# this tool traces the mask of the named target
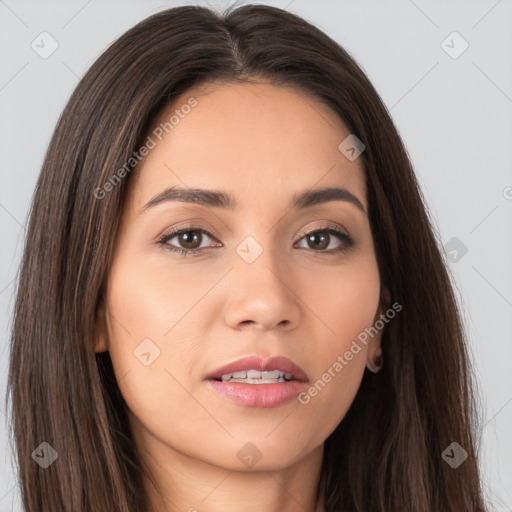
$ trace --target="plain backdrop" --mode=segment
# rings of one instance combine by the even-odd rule
[[[503,0],[455,1],[402,0],[398,1],[288,0],[261,2],[290,10],[318,26],[345,48],[362,66],[387,106],[410,155],[445,251],[463,311],[480,389],[484,420],[481,428],[481,462],[485,486],[493,505],[489,510],[512,511],[512,501],[512,207],[512,2]],[[45,151],[57,120],[78,80],[111,42],[140,20],[165,8],[192,3],[223,9],[229,3],[218,0],[190,2],[139,0],[123,1],[103,0],[44,1],[0,0],[0,212],[1,234],[0,280],[1,380],[2,397],[0,431],[0,511],[22,511],[8,434],[8,411],[4,411],[4,402],[16,274],[20,260],[28,210]],[[46,50],[57,44],[56,50],[45,59],[33,48],[41,36],[47,38]]]

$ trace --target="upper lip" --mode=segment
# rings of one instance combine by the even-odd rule
[[[239,371],[255,370],[262,371],[268,371],[277,370],[292,374],[294,379],[301,381],[308,382],[307,374],[295,363],[286,357],[282,356],[262,357],[264,356],[247,356],[222,366],[213,371],[206,376],[207,380],[216,379],[221,379],[223,375]]]

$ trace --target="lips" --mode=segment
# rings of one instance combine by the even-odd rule
[[[289,359],[283,356],[264,357],[260,356],[247,356],[222,366],[211,372],[206,376],[206,380],[221,380],[223,375],[238,372],[251,370],[264,371],[270,371],[277,370],[292,375],[292,379],[297,381],[308,382],[308,378],[305,372],[299,366]]]

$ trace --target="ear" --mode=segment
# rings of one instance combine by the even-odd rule
[[[96,312],[95,321],[95,341],[94,352],[103,352],[108,351],[108,332],[106,320],[106,308],[102,297],[98,304]]]
[[[381,290],[379,305],[373,322],[373,326],[378,332],[373,336],[368,344],[367,358],[367,362],[371,364],[381,359],[382,355],[381,341],[386,322],[381,319],[381,315],[385,313],[389,307],[391,302],[391,296],[388,288],[384,287]],[[379,325],[383,328],[378,329]]]

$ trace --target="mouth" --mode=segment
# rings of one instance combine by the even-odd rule
[[[290,359],[280,356],[266,358],[258,356],[248,356],[223,366],[207,375],[205,380],[212,389],[226,398],[239,404],[252,407],[276,407],[289,402],[307,387],[308,379],[304,371]]]
[[[254,384],[272,383],[296,380],[304,382],[308,382],[308,378],[303,369],[287,357],[281,356],[266,357],[260,356],[246,356],[218,368],[206,376],[206,380],[214,380],[224,382],[241,382]]]

